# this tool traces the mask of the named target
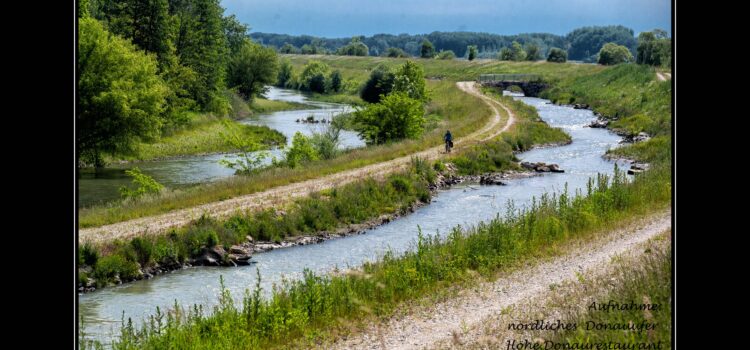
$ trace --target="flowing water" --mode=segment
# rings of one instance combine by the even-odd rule
[[[119,187],[130,185],[131,179],[125,174],[125,170],[136,167],[152,177],[158,182],[168,187],[177,188],[215,181],[234,176],[234,170],[219,164],[219,160],[226,158],[232,160],[237,159],[237,154],[212,154],[181,157],[155,161],[135,162],[124,164],[115,164],[98,173],[82,172],[79,178],[79,207],[115,200],[119,198]],[[310,105],[310,109],[277,112],[250,117],[238,122],[251,125],[264,125],[283,133],[287,138],[287,143],[291,144],[293,136],[298,131],[308,136],[315,131],[322,131],[326,124],[316,124],[296,123],[297,119],[304,119],[312,115],[317,120],[325,119],[329,120],[335,115],[351,111],[348,105],[310,101],[304,96],[295,91],[280,89],[271,87],[266,95],[267,99],[303,103]],[[352,148],[361,147],[365,145],[355,132],[342,130],[340,134],[341,148]],[[283,158],[284,151],[280,149],[272,149],[266,163],[270,163],[272,157]]]
[[[407,216],[370,230],[365,234],[336,239],[313,245],[299,246],[255,254],[252,259],[257,263],[250,266],[231,268],[197,267],[180,270],[151,279],[108,288],[79,296],[80,313],[85,317],[87,331],[95,337],[109,339],[116,331],[123,312],[135,322],[155,312],[155,307],[168,308],[177,300],[183,307],[198,303],[208,306],[216,304],[219,288],[219,277],[223,276],[226,286],[235,298],[241,298],[246,288],[252,289],[256,280],[256,269],[260,271],[263,291],[268,293],[274,284],[279,284],[283,278],[290,279],[300,278],[305,268],[321,274],[336,268],[358,267],[365,261],[376,259],[389,249],[398,253],[414,248],[419,227],[424,234],[446,233],[456,225],[469,226],[505,213],[507,203],[512,200],[518,209],[530,203],[532,197],[563,190],[566,184],[571,195],[577,189],[585,190],[588,179],[599,173],[613,173],[614,162],[604,160],[602,156],[608,148],[616,148],[620,137],[604,129],[584,127],[595,118],[591,111],[553,105],[542,99],[526,97],[513,97],[537,108],[542,119],[554,127],[559,127],[571,135],[573,141],[570,145],[532,150],[518,155],[523,161],[557,163],[566,172],[506,181],[508,186],[481,186],[477,184],[464,184],[439,192],[430,204]]]

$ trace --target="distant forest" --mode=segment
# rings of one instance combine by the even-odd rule
[[[389,48],[397,48],[412,56],[420,56],[422,42],[426,39],[434,45],[435,52],[452,50],[457,57],[467,57],[467,46],[474,45],[478,48],[478,58],[496,58],[502,48],[510,48],[515,40],[523,45],[536,45],[544,58],[552,47],[560,48],[568,52],[568,59],[590,62],[596,62],[596,55],[604,44],[610,42],[625,46],[635,55],[638,43],[632,29],[620,25],[614,26],[583,27],[574,30],[564,36],[546,33],[529,33],[513,35],[502,35],[486,33],[464,32],[437,32],[416,35],[404,34],[395,35],[387,34],[377,34],[369,37],[361,36],[355,38],[367,46],[370,56],[385,56]],[[306,35],[297,36],[257,32],[249,34],[255,42],[273,47],[281,51],[311,54],[334,53],[349,44],[353,38],[323,38]]]

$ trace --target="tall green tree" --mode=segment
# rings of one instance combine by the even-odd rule
[[[367,56],[369,53],[369,49],[367,45],[363,43],[361,37],[353,37],[350,43],[343,47],[338,50],[338,55],[361,56]]]
[[[222,18],[222,25],[224,33],[229,50],[229,54],[230,58],[238,53],[242,48],[245,41],[250,38],[247,34],[249,27],[238,20],[235,15],[230,15]]]
[[[423,102],[427,102],[427,95],[425,87],[424,71],[422,67],[411,60],[407,60],[404,64],[399,67],[394,74],[393,87],[391,92],[402,92],[411,98]]]
[[[657,29],[651,32],[643,32],[639,34],[636,61],[637,63],[658,66],[667,65],[671,64],[671,40],[669,40],[665,31]]]
[[[394,73],[388,66],[381,64],[374,69],[372,71],[369,78],[365,83],[360,92],[360,97],[365,101],[372,103],[380,102],[381,96],[388,95],[392,90],[395,77]]]
[[[333,92],[337,92],[341,91],[342,87],[342,78],[341,73],[339,70],[335,70],[331,73],[330,78],[330,90]]]
[[[622,63],[633,62],[633,57],[627,47],[613,43],[606,43],[599,52],[598,57],[598,63],[605,65],[614,65]]]
[[[312,161],[319,159],[319,157],[310,139],[298,131],[295,134],[292,140],[292,145],[286,153],[286,163],[293,168],[299,165],[300,163]]]
[[[228,105],[222,94],[225,84],[227,52],[228,48],[223,26],[223,10],[219,4],[219,0],[182,0],[169,4],[175,8],[177,31],[176,49],[182,63],[194,70],[197,74],[199,80],[192,90],[193,97],[204,110],[223,114],[227,112]]]
[[[79,19],[79,52],[77,66],[79,72],[78,87],[78,105],[76,118],[78,131],[77,143],[81,161],[99,167],[104,166],[104,155],[118,155],[132,152],[137,141],[157,137],[163,121],[160,116],[163,112],[168,89],[157,73],[157,63],[155,58],[140,51],[127,40],[111,34],[95,19],[89,17]]]
[[[330,69],[325,63],[313,60],[306,64],[300,76],[300,89],[313,92],[324,93],[326,86],[326,77],[328,76]]]
[[[552,47],[554,48],[551,48],[548,55],[547,60],[549,62],[563,63],[567,61],[567,53],[566,51],[559,48]]]
[[[275,85],[279,87],[286,87],[288,82],[292,81],[293,75],[293,67],[289,59],[285,59],[280,60],[280,65],[277,77],[277,81]]]
[[[529,61],[536,61],[541,59],[542,58],[539,46],[533,43],[527,43],[524,50],[526,54],[526,55],[525,59]]]
[[[422,102],[411,98],[405,92],[393,92],[382,99],[380,103],[368,105],[365,109],[355,112],[354,118],[359,134],[365,139],[368,144],[381,144],[406,138],[415,138],[421,135],[424,129],[425,120],[424,115],[424,108]]]
[[[477,46],[475,45],[469,45],[467,49],[468,51],[468,59],[469,61],[473,61],[477,56],[478,52],[477,51]]]
[[[424,39],[422,42],[420,52],[422,58],[433,58],[435,55],[435,50],[434,46],[428,39]]]
[[[262,93],[265,86],[277,82],[278,78],[279,66],[278,59],[276,51],[271,48],[267,48],[252,42],[248,39],[245,39],[241,48],[237,54],[231,59],[229,67],[229,87],[237,89],[241,96],[249,100]]]

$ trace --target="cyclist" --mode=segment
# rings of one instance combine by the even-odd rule
[[[452,146],[453,148],[452,135],[448,129],[446,133],[444,136],[445,145],[446,153],[450,153]]]

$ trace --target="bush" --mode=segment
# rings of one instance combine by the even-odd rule
[[[456,58],[455,53],[451,50],[447,50],[445,51],[441,50],[438,54],[436,58],[438,59],[445,60],[452,60]]]
[[[612,43],[608,43],[603,46],[599,52],[598,57],[598,63],[605,65],[614,65],[622,63],[633,62],[633,57],[627,47],[619,45]]]
[[[124,171],[127,175],[133,178],[132,182],[138,187],[134,190],[124,186],[120,187],[121,196],[125,198],[137,198],[147,194],[156,194],[163,190],[164,186],[155,181],[152,177],[142,173],[138,167]]]
[[[320,93],[325,93],[326,77],[330,69],[325,63],[318,61],[310,61],[304,68],[299,78],[300,89],[302,90]]]
[[[567,61],[567,53],[566,51],[559,48],[554,47],[550,49],[547,59],[548,62],[563,63]]]
[[[99,258],[99,252],[89,243],[87,242],[80,246],[79,247],[79,263],[81,263],[90,266],[95,266]]]
[[[354,120],[357,125],[357,130],[361,136],[365,139],[368,144],[382,144],[387,142],[399,140],[407,138],[415,138],[421,135],[424,129],[425,122],[423,105],[420,101],[410,98],[406,93],[400,92],[395,92],[387,96],[379,103],[368,106],[364,109],[355,112]]]
[[[136,277],[139,269],[136,263],[131,261],[126,260],[122,255],[111,255],[103,257],[97,262],[93,272],[94,277],[100,283],[105,283],[112,280],[116,275],[122,280],[129,280]]]
[[[296,132],[293,138],[291,147],[286,154],[286,163],[293,168],[303,162],[313,161],[319,159],[318,155],[309,138],[305,136],[300,132]]]
[[[151,260],[153,253],[154,247],[152,241],[140,237],[136,237],[130,242],[133,249],[136,255],[136,259],[142,266],[146,266]]]
[[[380,102],[381,96],[387,95],[392,91],[395,74],[388,66],[381,64],[376,67],[371,73],[369,78],[365,83],[360,92],[360,97],[365,101],[372,103],[376,103]]]

